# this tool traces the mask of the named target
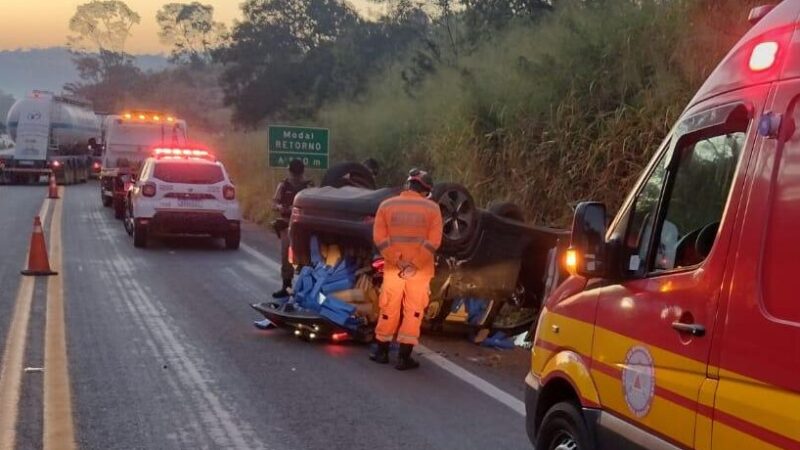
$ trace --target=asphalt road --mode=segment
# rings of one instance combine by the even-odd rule
[[[28,297],[19,273],[27,254],[32,219],[42,208],[46,187],[0,186],[0,335],[3,368],[0,374],[0,442],[19,449],[62,448],[103,449],[491,449],[530,449],[520,411],[527,355],[524,351],[498,352],[477,348],[456,336],[428,337],[422,342],[433,352],[421,358],[421,370],[405,373],[369,362],[365,346],[307,344],[280,330],[258,331],[251,326],[256,316],[246,304],[264,298],[279,286],[275,239],[252,225],[246,226],[241,251],[225,251],[220,241],[186,238],[156,241],[146,250],[135,249],[120,223],[100,203],[95,183],[66,187],[60,200],[45,202],[45,230],[62,238],[49,236],[51,261],[61,259],[58,278],[37,278]]]

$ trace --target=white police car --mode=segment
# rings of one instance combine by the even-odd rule
[[[127,190],[124,222],[126,230],[133,238],[135,247],[146,247],[149,237],[155,235],[208,235],[218,238],[224,238],[227,249],[239,249],[241,213],[235,189],[222,163],[205,150],[177,148],[156,148],[151,156],[145,160],[137,177]]]

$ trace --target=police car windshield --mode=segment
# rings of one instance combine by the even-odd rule
[[[214,184],[224,181],[224,175],[220,166],[213,164],[206,164],[190,163],[183,161],[162,161],[155,165],[153,174],[154,178],[170,183],[189,184]]]

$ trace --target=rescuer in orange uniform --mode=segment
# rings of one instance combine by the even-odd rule
[[[434,256],[442,241],[442,219],[439,206],[427,198],[433,187],[432,178],[427,172],[412,168],[407,179],[406,188],[400,195],[383,201],[376,214],[373,233],[374,243],[385,259],[384,279],[380,299],[380,316],[375,332],[378,343],[376,350],[369,356],[373,361],[383,364],[389,363],[389,344],[396,338],[400,345],[399,357],[396,366],[398,370],[416,369],[419,365],[411,356],[413,346],[417,344],[424,313],[429,301],[429,286],[434,274]]]

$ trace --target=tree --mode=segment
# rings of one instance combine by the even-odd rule
[[[65,90],[88,98],[94,102],[96,108],[109,109],[115,108],[122,94],[140,78],[141,72],[134,66],[132,57],[125,52],[125,46],[132,27],[140,22],[140,16],[120,0],[93,0],[78,6],[68,25],[73,34],[68,37],[68,47],[73,55],[73,59],[82,82],[72,83],[65,86]]]
[[[125,45],[130,33],[131,28],[141,20],[139,15],[128,7],[123,1],[115,0],[94,0],[78,6],[76,11],[69,23],[69,28],[73,35],[68,38],[68,44],[71,50],[79,52],[100,52],[104,51],[121,54],[125,54]]]
[[[189,4],[173,3],[164,5],[157,13],[156,19],[161,29],[159,36],[162,43],[172,46],[172,54],[171,59],[175,62],[185,61],[192,62],[209,62],[211,50],[222,44],[226,29],[223,23],[213,21],[214,8],[210,5],[204,5],[198,2],[193,2]]]
[[[230,36],[231,42],[214,52],[215,60],[225,65],[225,71],[221,78],[226,104],[234,106],[234,121],[247,126],[254,126],[271,114],[293,108],[304,110],[315,91],[330,75],[332,68],[331,48],[337,40],[362,23],[355,11],[341,0],[247,0],[242,6],[244,20],[235,26]]]

